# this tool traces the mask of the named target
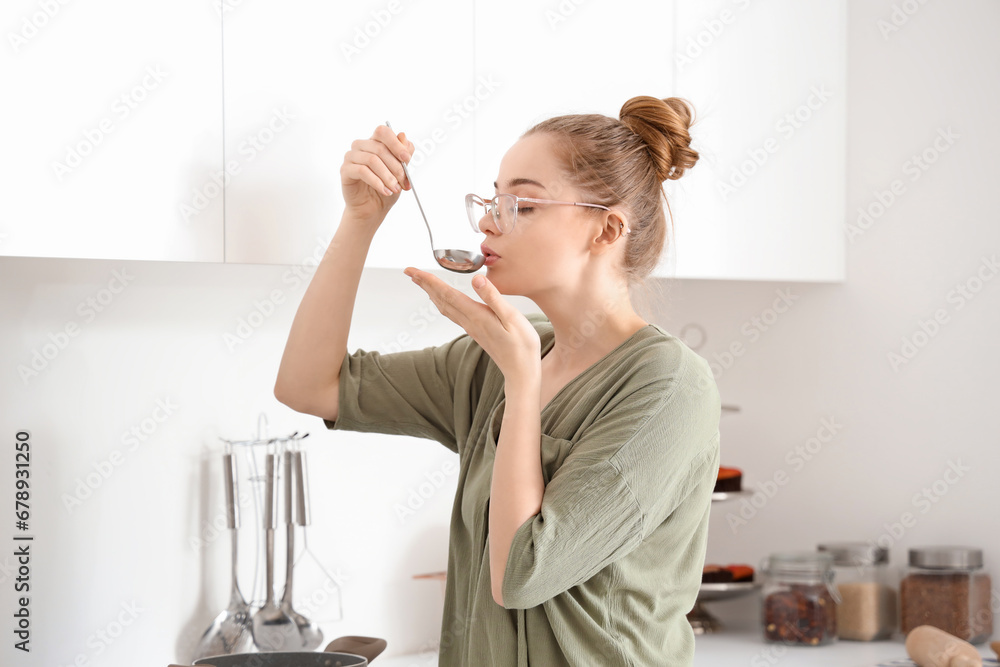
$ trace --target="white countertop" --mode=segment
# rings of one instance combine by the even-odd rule
[[[753,667],[870,667],[886,662],[898,661],[905,666],[907,657],[903,638],[868,642],[840,640],[824,646],[789,646],[764,642],[761,629],[743,627],[735,630],[725,631],[716,634],[697,636],[696,643],[695,667],[732,667],[736,665],[746,665]],[[976,647],[984,657],[995,658],[995,654],[989,649],[988,642]]]
[[[416,654],[387,657],[379,657],[372,661],[373,667],[437,667],[438,663],[438,652],[426,652]]]
[[[766,643],[759,629],[744,626],[714,634],[697,636],[694,667],[874,667],[880,663],[898,660],[902,666],[907,657],[903,640],[899,639],[872,642],[838,641],[825,646],[788,646]],[[381,657],[372,662],[373,666],[382,667],[437,667],[437,652],[427,652],[405,656]],[[976,647],[984,658],[996,658],[987,642]],[[993,660],[984,665],[997,665]]]

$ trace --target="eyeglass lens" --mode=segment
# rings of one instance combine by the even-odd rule
[[[486,212],[490,212],[498,228],[501,233],[509,233],[513,229],[516,218],[517,208],[517,201],[515,196],[508,194],[497,195],[493,200],[484,202],[480,199],[471,195],[466,198],[466,208],[471,225],[476,232],[480,232],[479,221]]]

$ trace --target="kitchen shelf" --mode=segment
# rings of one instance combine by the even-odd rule
[[[711,498],[712,502],[719,502],[738,499],[744,497],[749,497],[754,492],[746,490],[739,490],[741,491],[719,492],[713,492]]]

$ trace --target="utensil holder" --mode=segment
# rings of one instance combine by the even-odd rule
[[[294,516],[298,528],[309,524],[306,509],[294,494],[286,495],[287,468],[282,464],[285,452],[305,454],[303,441],[309,435],[296,433],[283,437],[267,438],[259,424],[257,438],[246,440],[223,440],[236,461],[237,487],[250,490],[235,500],[244,514],[239,533],[240,565],[240,581],[245,581],[249,574],[252,586],[240,585],[253,612],[263,607],[267,595],[265,566],[266,550],[264,530],[266,484],[265,461],[269,453],[277,458],[273,511],[278,519],[278,529],[274,531],[274,564],[275,600],[282,596],[285,579],[287,536],[283,517]],[[342,591],[339,583],[309,547],[308,539],[303,528],[295,538],[296,555],[294,560],[295,574],[294,603],[296,610],[320,623],[343,621]]]

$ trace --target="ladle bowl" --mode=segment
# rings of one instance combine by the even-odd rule
[[[251,609],[239,589],[237,578],[237,560],[239,517],[238,507],[235,502],[235,472],[233,455],[227,452],[223,456],[223,464],[225,496],[227,511],[227,526],[231,532],[232,545],[231,558],[231,590],[229,606],[217,616],[213,623],[203,634],[195,651],[196,658],[214,655],[245,652],[253,649],[253,642],[251,627]]]
[[[463,273],[468,273],[475,272],[484,265],[485,259],[481,254],[469,251],[453,249],[449,250],[436,249],[433,252],[438,264],[445,268],[454,272]]]

